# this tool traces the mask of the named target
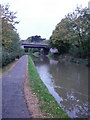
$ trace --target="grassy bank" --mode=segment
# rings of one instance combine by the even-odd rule
[[[28,73],[30,77],[28,78],[30,78],[29,81],[30,86],[35,94],[36,94],[39,100],[42,104],[41,103],[40,109],[46,113],[48,113],[46,114],[50,117],[61,118],[66,118],[70,119],[66,113],[62,110],[56,101],[53,97],[49,92],[48,90],[40,78],[40,77],[32,60],[30,56],[28,58]]]

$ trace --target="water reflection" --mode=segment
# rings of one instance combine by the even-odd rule
[[[57,101],[62,108],[67,112],[69,116],[73,118],[76,117],[85,118],[83,117],[88,117],[88,68],[83,66],[73,64],[63,63],[62,61],[62,63],[55,60],[50,60],[46,57],[41,57],[39,58],[35,58],[33,59],[35,62],[36,67],[40,75],[42,80],[47,87],[49,91]]]

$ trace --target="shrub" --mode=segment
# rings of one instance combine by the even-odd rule
[[[2,63],[0,63],[1,64],[3,65],[1,66],[6,66],[8,64],[12,62],[17,58],[20,58],[24,53],[21,49],[17,54],[15,51],[11,52],[7,51],[4,49],[2,52]],[[1,61],[0,60],[0,62],[1,62]]]

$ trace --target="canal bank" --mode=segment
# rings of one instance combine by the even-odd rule
[[[29,83],[29,84],[32,89],[32,90],[36,95],[41,103],[40,107],[39,105],[39,109],[40,109],[46,113],[47,115],[47,117],[52,118],[66,118],[70,119],[66,113],[67,112],[64,112],[60,106],[59,106],[57,102],[52,95],[51,95],[46,87],[42,81],[36,69],[32,60],[30,56],[29,55],[28,62],[28,75],[30,76]]]
[[[67,54],[60,55],[56,53],[51,53],[46,56],[49,58],[58,60],[57,59],[59,60],[57,61],[64,62],[73,63],[83,65],[89,67],[90,67],[90,63],[89,63],[88,59],[84,59],[72,56],[73,55]]]

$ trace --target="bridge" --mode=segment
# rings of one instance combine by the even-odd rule
[[[40,48],[44,50],[42,50],[44,54],[48,54],[48,53],[50,49],[50,48],[49,44],[41,43],[37,43],[33,42],[35,43],[23,43],[21,44],[21,48]]]
[[[49,44],[36,43],[23,43],[20,45],[24,48],[49,48]]]

